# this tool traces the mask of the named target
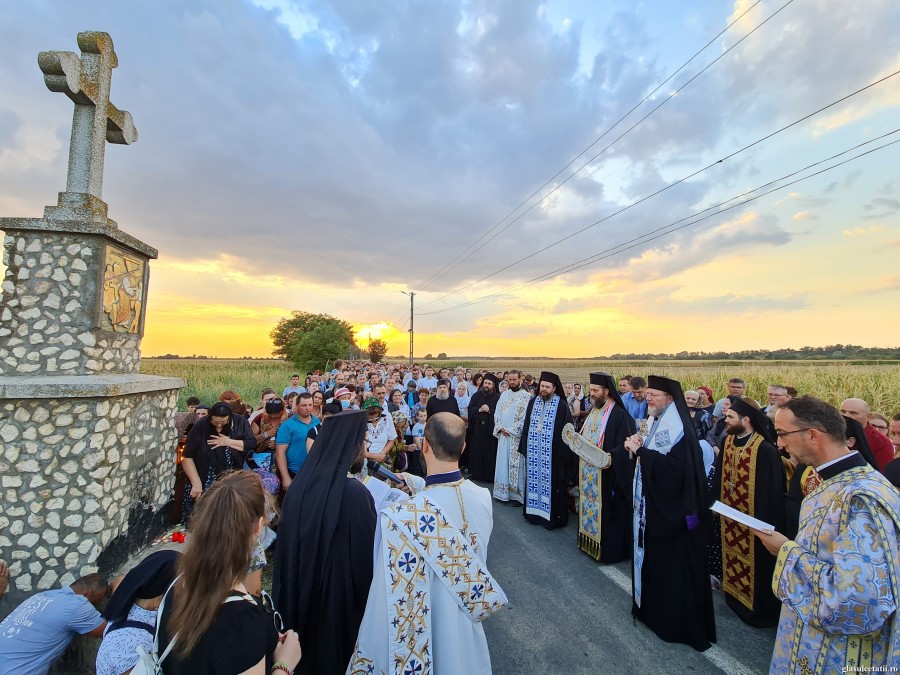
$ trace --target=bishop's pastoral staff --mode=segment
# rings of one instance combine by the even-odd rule
[[[463,479],[457,465],[465,442],[466,424],[460,417],[449,413],[436,413],[427,420],[422,452],[428,476],[423,480],[408,474],[402,474],[413,493],[409,499],[387,506],[381,511],[375,537],[375,570],[358,639],[347,673],[353,675],[408,673],[417,675],[490,674],[491,668],[488,646],[481,621],[506,604],[506,596],[486,567],[487,547],[493,525],[491,492]]]
[[[529,522],[542,524],[548,529],[563,527],[568,523],[567,484],[574,455],[562,438],[563,427],[573,420],[564,396],[560,378],[554,373],[542,372],[539,381],[539,393],[529,402],[518,450],[526,459],[526,496],[524,513]]]
[[[646,439],[637,434],[626,440],[625,447],[638,458],[635,474],[633,499],[634,537],[633,570],[633,614],[665,641],[688,644],[698,651],[706,650],[716,639],[711,590],[707,566],[707,541],[710,516],[702,453],[679,382],[663,377],[649,376],[646,395],[651,423]]]
[[[844,422],[837,410],[820,400],[806,395],[781,404],[774,419],[780,446],[801,463],[815,468],[821,482],[802,502],[798,535],[791,541],[779,532],[754,531],[769,552],[778,556],[772,587],[783,604],[769,673],[805,675],[809,673],[886,672],[900,663],[900,621],[896,615],[900,601],[900,495],[884,476],[868,465],[859,452],[847,448]]]
[[[589,441],[611,455],[611,466],[602,469],[581,459],[579,478],[579,548],[601,562],[612,563],[632,557],[632,486],[635,462],[624,446],[626,439],[635,433],[636,427],[634,420],[624,407],[614,380],[608,373],[590,373],[589,392],[593,407],[585,420],[580,433]]]

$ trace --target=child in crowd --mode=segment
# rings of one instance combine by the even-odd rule
[[[425,476],[424,466],[421,460],[421,454],[424,436],[425,423],[427,416],[427,412],[425,408],[420,408],[416,413],[416,424],[414,424],[409,434],[411,442],[416,448],[414,452],[409,453],[409,471],[416,475]]]

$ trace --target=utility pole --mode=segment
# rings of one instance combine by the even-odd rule
[[[410,318],[409,322],[410,326],[408,331],[410,336],[409,351],[409,365],[412,366],[414,358],[414,302],[415,292],[406,292],[402,291],[400,292],[410,297]]]

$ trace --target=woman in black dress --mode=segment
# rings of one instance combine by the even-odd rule
[[[242,468],[246,458],[256,447],[257,443],[249,423],[245,417],[234,413],[229,405],[220,401],[210,408],[209,415],[198,420],[188,434],[183,455],[182,467],[186,475],[185,494],[182,511],[182,521],[186,523],[194,507],[195,502],[204,491],[210,487],[219,475],[226,471]]]

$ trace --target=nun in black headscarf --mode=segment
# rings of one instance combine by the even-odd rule
[[[306,462],[291,485],[284,500],[278,532],[279,536],[274,565],[273,597],[287,627],[297,631],[303,648],[303,657],[297,673],[344,673],[349,662],[363,615],[373,572],[373,553],[376,513],[370,491],[358,480],[347,473],[362,462],[367,429],[367,414],[361,411],[348,411],[332,416],[324,423]]]
[[[115,590],[104,611],[108,626],[97,654],[96,669],[98,674],[128,672],[138,664],[137,646],[142,646],[147,653],[151,653],[158,608],[163,596],[174,579],[176,563],[181,554],[175,551],[166,550],[151,553],[126,574]]]

